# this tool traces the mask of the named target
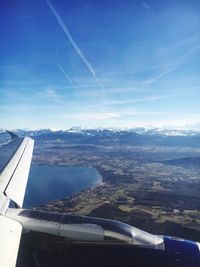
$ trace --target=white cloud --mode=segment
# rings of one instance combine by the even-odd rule
[[[163,100],[168,99],[174,97],[172,96],[148,96],[146,97],[136,98],[124,100],[109,100],[106,102],[101,105],[124,105],[138,103],[149,102]]]
[[[163,114],[161,112],[145,111],[140,111],[124,110],[126,111],[122,111],[120,114],[120,115],[131,116],[131,115],[134,116],[155,116]]]
[[[92,113],[81,113],[65,115],[60,116],[63,117],[67,119],[79,121],[85,120],[83,121],[96,120],[106,120],[110,119],[117,118],[121,117],[120,114],[112,112],[102,112],[104,113],[98,112],[100,113],[94,112],[90,112]]]
[[[179,128],[179,127],[184,129],[185,128],[193,128],[196,126],[200,125],[200,114],[183,114],[175,116],[174,114],[170,114],[169,112],[167,119],[162,119],[152,120],[154,119],[146,120],[138,120],[135,122],[135,126],[143,126],[148,127],[146,126],[155,127],[173,128],[175,129]]]
[[[36,96],[40,98],[45,100],[54,102],[58,103],[62,103],[61,97],[53,88],[49,87],[48,87],[43,91],[37,91],[35,92]]]

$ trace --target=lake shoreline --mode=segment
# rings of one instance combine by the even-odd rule
[[[43,164],[33,164],[31,167],[30,175],[25,196],[24,205],[25,208],[29,208],[42,205],[46,205],[48,202],[64,198],[70,197],[79,192],[87,189],[94,188],[101,185],[103,181],[103,179],[99,172],[93,167],[77,166],[59,166]]]

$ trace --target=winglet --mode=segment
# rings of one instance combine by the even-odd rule
[[[18,135],[10,131],[6,130],[6,132],[10,135],[12,139],[14,139],[20,136],[18,136]]]

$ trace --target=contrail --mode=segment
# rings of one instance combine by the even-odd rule
[[[61,64],[57,64],[58,67],[62,72],[69,83],[75,88],[75,86],[72,80],[67,74],[64,70],[60,65]]]
[[[68,38],[71,44],[80,58],[86,66],[92,75],[93,77],[100,86],[104,92],[105,89],[104,86],[98,78],[92,66],[89,61],[88,61],[79,47],[74,40],[65,24],[63,22],[61,18],[54,7],[49,0],[46,0],[47,3],[53,14],[56,18],[59,24]]]

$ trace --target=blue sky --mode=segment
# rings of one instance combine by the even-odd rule
[[[72,126],[95,127],[129,127],[150,125],[155,126],[171,125],[177,127],[200,123],[200,2],[195,0],[191,1],[187,0],[160,1],[120,0],[47,0],[3,0],[0,4],[0,37],[0,128],[7,128],[68,128]]]

